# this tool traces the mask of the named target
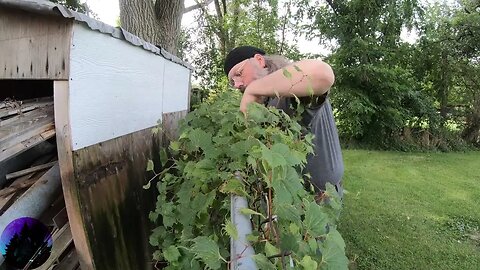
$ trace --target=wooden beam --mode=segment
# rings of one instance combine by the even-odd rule
[[[81,207],[80,195],[78,191],[78,184],[75,178],[74,171],[72,145],[71,130],[69,119],[70,112],[69,111],[69,85],[68,81],[54,81],[55,118],[57,137],[58,159],[59,161],[63,192],[69,221],[72,235],[75,245],[81,267],[81,269],[94,269],[93,259],[87,234],[85,224],[82,217],[83,210]]]
[[[35,172],[49,168],[58,163],[57,161],[53,161],[48,163],[36,166],[26,169],[12,173],[6,175],[6,179],[8,180],[18,178],[18,177],[26,175],[30,173]],[[1,195],[1,190],[0,193]]]

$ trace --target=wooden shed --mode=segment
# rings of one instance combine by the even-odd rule
[[[189,104],[191,66],[160,48],[146,42],[120,28],[116,28],[47,1],[0,0],[0,102],[6,98],[27,100],[53,97],[53,105],[58,164],[69,223],[81,269],[151,269],[152,252],[148,242],[151,226],[148,216],[156,200],[154,188],[147,190],[141,188],[149,178],[146,172],[147,160],[157,158],[164,134],[151,132],[161,121],[167,132],[174,129],[175,123],[186,114]]]

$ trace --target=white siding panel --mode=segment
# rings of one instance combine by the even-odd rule
[[[165,65],[168,61],[162,57],[134,46],[126,42],[92,30],[76,22],[74,29],[71,53],[70,92],[70,119],[73,151],[79,149],[156,125],[158,120],[162,119],[163,109],[163,77]],[[174,83],[182,86],[189,81],[183,77],[175,76],[173,80],[183,80]]]
[[[180,65],[173,62],[167,61],[166,64],[164,80],[163,107],[164,113],[168,113],[180,111],[188,110],[189,88],[190,70]]]

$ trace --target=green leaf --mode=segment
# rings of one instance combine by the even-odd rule
[[[194,243],[191,249],[191,251],[195,254],[195,258],[198,258],[204,262],[209,269],[220,269],[222,261],[226,260],[220,255],[219,248],[216,242],[204,236],[199,236],[192,240]]]
[[[163,252],[163,256],[165,259],[167,261],[171,263],[173,262],[177,262],[181,255],[177,247],[173,246],[170,246],[166,249]]]
[[[239,239],[238,238],[238,233],[237,229],[233,223],[232,224],[231,220],[227,220],[226,225],[225,223],[224,229],[228,236],[229,236],[235,240]]]
[[[253,210],[248,208],[241,208],[239,211],[240,213],[248,216],[251,215],[258,215],[265,219],[265,216],[264,215]]]
[[[159,214],[159,213],[152,211],[149,214],[149,220],[155,223],[157,221]]]
[[[307,255],[308,256],[303,257],[302,262],[301,260],[300,264],[304,270],[317,270],[318,264],[316,261],[312,260],[312,258],[311,257]]]
[[[172,141],[171,143],[170,141],[170,149],[171,149],[176,152],[180,150],[180,142],[176,141]]]
[[[222,185],[220,188],[220,192],[225,193],[230,193],[241,196],[248,196],[248,195],[244,188],[244,184],[239,180],[235,178],[231,178],[223,184]]]
[[[310,81],[307,85],[307,92],[309,96],[314,96],[315,94],[314,95],[314,90]]]
[[[192,143],[196,146],[201,148],[205,151],[209,150],[211,148],[212,142],[212,135],[209,133],[201,129],[195,129],[193,130],[192,130],[188,137]]]
[[[154,164],[152,160],[148,160],[147,165],[146,171],[153,171],[154,169]]]
[[[341,236],[336,229],[332,226],[323,243],[320,244],[320,248],[322,255],[322,260],[320,265],[321,269],[333,269],[344,270],[348,269],[348,259],[345,255],[345,244]]]
[[[274,209],[276,214],[280,219],[285,220],[292,222],[300,222],[300,217],[299,210],[294,207],[293,205],[287,204],[276,204]]]
[[[260,253],[253,256],[252,256],[259,270],[275,270],[277,269],[274,264],[272,264],[268,258],[263,254]]]
[[[160,161],[163,166],[167,163],[168,157],[167,153],[165,148],[162,148],[160,151]]]
[[[253,231],[251,234],[247,235],[247,237],[246,238],[248,242],[253,243],[258,241],[260,236],[258,231]]]
[[[293,234],[298,234],[300,231],[299,225],[298,227],[295,223],[291,223],[289,226],[289,231]]]
[[[142,186],[144,190],[145,189],[149,189],[151,185],[151,181],[148,182],[148,183]]]
[[[301,72],[303,71],[296,65],[293,65],[296,71]]]
[[[290,79],[292,78],[292,74],[285,68],[283,68],[282,71],[283,71],[283,75],[287,78]]]
[[[326,226],[328,221],[328,215],[323,211],[321,206],[314,202],[310,202],[305,205],[306,209],[305,214],[305,218],[304,223],[307,230],[317,236],[324,234],[325,234],[326,230]]]
[[[263,159],[268,163],[271,168],[273,168],[281,166],[285,166],[287,163],[284,157],[280,154],[275,152],[263,145],[262,146],[262,159]]]
[[[265,244],[265,253],[267,257],[268,257],[280,254],[280,250],[271,244],[270,242],[266,241]]]
[[[312,253],[316,253],[318,249],[318,243],[316,239],[312,237],[308,241],[308,245]]]

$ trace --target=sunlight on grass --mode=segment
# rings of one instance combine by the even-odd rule
[[[409,153],[348,150],[344,154],[346,169],[344,180],[346,189],[350,192],[345,196],[345,205],[339,228],[347,243],[347,254],[352,262],[351,269],[480,269],[480,208],[480,152],[460,153]]]

